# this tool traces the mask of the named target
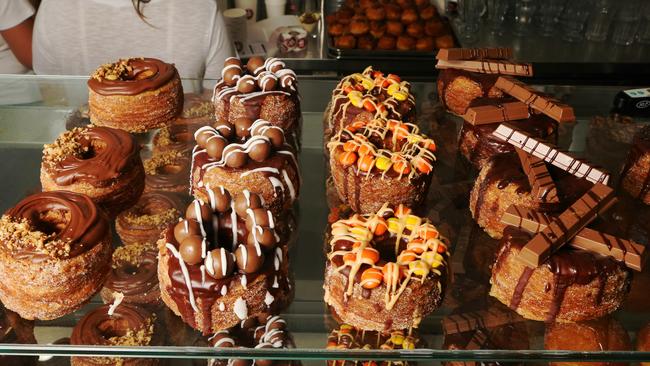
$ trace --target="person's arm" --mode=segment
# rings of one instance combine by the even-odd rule
[[[208,52],[204,76],[204,79],[220,79],[221,73],[225,59],[235,55],[234,50],[226,29],[224,20],[220,11],[217,9],[213,23],[211,38],[209,38]]]
[[[0,31],[0,36],[2,36],[17,59],[21,63],[28,69],[32,69],[32,39],[34,20],[33,15],[15,26],[4,30]]]

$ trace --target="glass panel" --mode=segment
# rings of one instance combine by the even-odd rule
[[[455,247],[452,263],[454,281],[448,290],[444,305],[421,323],[419,330],[428,348],[406,351],[346,351],[325,349],[329,332],[336,323],[323,302],[324,238],[329,210],[325,183],[327,175],[323,152],[322,126],[323,114],[336,81],[302,77],[300,81],[303,115],[302,150],[300,154],[303,181],[301,197],[295,211],[298,221],[298,237],[290,252],[290,267],[295,276],[295,300],[283,314],[296,345],[296,349],[284,350],[213,349],[205,346],[205,339],[168,312],[160,313],[167,339],[164,347],[129,348],[51,345],[70,335],[73,327],[85,313],[102,303],[98,296],[80,310],[56,320],[36,322],[34,330],[37,345],[0,344],[0,353],[125,356],[189,358],[230,357],[250,357],[310,360],[340,359],[385,360],[472,360],[531,361],[572,360],[633,361],[650,360],[650,354],[630,351],[576,352],[550,351],[544,349],[545,323],[529,321],[518,323],[506,343],[496,349],[447,351],[443,346],[445,341],[441,325],[442,319],[453,312],[481,303],[497,307],[495,301],[486,294],[489,288],[486,272],[491,262],[487,259],[496,242],[487,240],[468,214],[467,195],[475,176],[457,155],[456,140],[461,121],[442,112],[438,104],[434,83],[413,83],[417,97],[420,126],[436,140],[439,147],[437,169],[427,202],[431,219],[448,231]],[[86,78],[0,77],[0,91],[17,84],[32,88],[38,97],[21,101],[0,101],[0,172],[0,210],[4,211],[23,197],[40,189],[39,176],[42,145],[52,141],[73,122],[79,120],[78,110],[87,99]],[[628,146],[594,144],[602,131],[591,119],[597,115],[608,115],[617,87],[546,86],[544,91],[559,97],[575,107],[578,123],[562,127],[559,145],[617,172]],[[616,312],[607,322],[634,341],[636,332],[650,320],[647,303],[647,272],[635,276],[630,294],[624,308]],[[190,80],[185,82],[187,91],[202,83]],[[647,214],[648,208],[635,206],[640,215]],[[523,347],[516,339],[527,338]],[[147,145],[152,134],[143,139]]]

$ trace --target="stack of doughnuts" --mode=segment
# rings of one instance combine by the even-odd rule
[[[354,73],[343,78],[332,92],[332,97],[325,114],[325,135],[326,139],[336,134],[346,126],[360,122],[367,122],[375,118],[394,119],[404,122],[413,122],[415,118],[415,99],[410,90],[410,83],[401,80],[400,76],[393,74],[386,75],[380,71],[375,70],[369,66],[361,73]]]
[[[249,191],[260,196],[265,206],[277,214],[292,207],[298,196],[300,187],[299,169],[294,149],[288,145],[284,130],[268,121],[260,119],[254,121],[242,116],[232,123],[224,121],[217,122],[214,127],[206,126],[196,131],[195,138],[197,143],[192,154],[192,187],[195,197],[207,202],[210,198],[210,192],[221,186],[233,194]]]
[[[89,97],[89,114],[91,122],[96,125],[121,129],[131,132],[139,133],[170,124],[181,112],[183,107],[183,90],[179,75],[173,64],[169,64],[155,58],[131,58],[119,60],[113,63],[102,65],[93,73],[88,81]]]
[[[294,138],[299,134],[301,119],[296,75],[294,71],[285,67],[284,63],[275,57],[266,59],[256,56],[250,58],[245,66],[240,59],[233,57],[226,59],[221,77],[214,89],[213,99],[216,121],[234,124],[237,119],[244,117],[252,120],[263,119],[281,128]]]
[[[286,231],[271,211],[263,208],[260,196],[247,191],[233,195],[221,186],[210,193],[209,201],[194,200],[188,207],[184,219],[168,228],[158,243],[159,255],[158,273],[162,298],[169,308],[193,328],[208,334],[231,327],[251,316],[281,310],[291,298],[292,288],[288,272]]]
[[[331,227],[325,275],[325,300],[344,322],[358,328],[369,330],[384,331],[417,327],[421,320],[439,306],[443,298],[449,271],[449,243],[429,221],[413,214],[409,209],[401,205],[394,208],[386,204],[374,214],[364,215],[356,214],[349,218],[334,222]]]

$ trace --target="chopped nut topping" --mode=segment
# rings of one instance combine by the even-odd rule
[[[134,266],[138,266],[139,260],[145,251],[151,251],[155,250],[154,245],[147,243],[134,243],[118,247],[114,252],[112,258],[113,265],[111,267],[116,268],[118,263],[127,263]]]
[[[206,116],[211,115],[214,111],[214,107],[212,103],[207,101],[205,102],[201,102],[194,106],[190,108],[184,109],[182,112],[181,117],[186,118],[190,118]]]
[[[4,214],[0,220],[0,243],[4,243],[4,247],[15,253],[24,250],[32,251],[50,256],[54,258],[67,258],[70,254],[71,247],[70,242],[57,239],[52,239],[57,235],[53,234],[47,234],[37,230],[30,223],[27,219],[23,218],[16,220]]]
[[[158,173],[157,169],[164,166],[169,165],[174,165],[178,159],[182,157],[182,153],[177,151],[171,151],[165,152],[155,155],[151,158],[143,162],[146,175],[157,175]]]
[[[154,318],[151,318],[146,321],[145,325],[141,328],[136,330],[132,329],[128,329],[124,335],[120,336],[116,336],[108,338],[108,342],[110,345],[121,346],[146,346],[150,344],[153,335],[154,327]]]
[[[121,59],[114,63],[104,64],[97,68],[91,76],[93,78],[100,82],[104,79],[112,81],[117,80],[126,80],[132,71],[134,69],[129,65],[130,59]]]
[[[124,217],[127,222],[134,225],[145,226],[149,226],[160,227],[176,221],[180,215],[180,213],[176,208],[171,208],[157,214],[153,214],[149,215],[146,214],[142,215],[136,215],[130,212],[126,213]]]
[[[43,156],[43,160],[48,166],[62,161],[71,156],[80,156],[89,150],[90,146],[86,144],[82,144],[80,141],[86,128],[80,128],[78,127],[65,132],[54,141],[53,143],[44,145]]]
[[[167,125],[159,130],[159,132],[157,136],[157,141],[158,145],[162,146],[166,146],[172,144],[170,128]]]

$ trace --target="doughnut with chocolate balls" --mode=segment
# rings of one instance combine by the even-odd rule
[[[415,117],[415,97],[411,94],[410,84],[394,74],[385,74],[368,66],[362,73],[354,73],[343,78],[338,84],[332,93],[332,98],[325,113],[325,136],[326,140],[337,133],[345,127],[356,122],[367,122],[375,118],[396,119],[406,122],[412,122]]]
[[[248,190],[261,196],[266,207],[277,213],[290,208],[299,195],[300,185],[299,169],[294,151],[287,143],[287,139],[283,130],[267,121],[259,119],[255,121],[242,116],[231,123],[227,122],[216,123],[215,127],[205,126],[194,133],[197,144],[193,153],[192,187],[194,196],[205,201],[209,199],[209,187],[223,187],[234,194]]]
[[[231,329],[223,330],[217,332],[208,339],[209,344],[215,348],[231,348],[235,347],[240,348],[273,348],[278,349],[295,348],[295,344],[291,335],[288,331],[286,321],[279,316],[267,315],[262,315],[254,317],[250,317]],[[270,366],[283,366],[300,365],[300,361],[288,360],[277,360],[255,359],[255,365]],[[231,365],[250,364],[249,360],[227,359],[213,359],[208,362],[208,366],[224,366]]]
[[[344,128],[328,142],[330,172],[340,199],[358,213],[374,213],[386,203],[394,205],[403,204],[413,207],[419,206],[426,196],[433,174],[436,146],[434,141],[419,133],[419,129],[415,124],[378,118],[368,122],[358,121]]]
[[[52,143],[44,146],[41,165],[40,180],[44,191],[65,190],[85,194],[104,209],[109,216],[114,217],[120,212],[134,205],[144,190],[145,174],[139,152],[140,148],[134,137],[122,130],[92,125],[88,127],[80,127],[64,132]]]
[[[232,124],[239,118],[246,118],[254,120],[263,119],[285,130],[290,134],[297,134],[300,130],[301,117],[296,74],[290,69],[286,68],[284,63],[276,58],[265,59],[257,56],[250,58],[246,65],[242,65],[240,60],[233,58],[228,59],[222,72],[222,76],[215,87],[212,101],[214,105],[216,121],[223,121]]]
[[[95,125],[116,128],[136,133],[145,132],[171,123],[182,111],[184,99],[181,81],[178,73],[173,64],[169,64],[155,58],[130,58],[103,65],[94,71],[87,83],[89,92],[88,104],[90,121]]]
[[[281,310],[291,300],[292,288],[288,272],[287,252],[288,228],[269,210],[262,208],[262,198],[246,190],[240,193],[230,192],[222,187],[213,190],[208,190],[208,200],[194,200],[187,208],[184,219],[168,227],[158,243],[159,253],[158,275],[162,298],[166,305],[186,323],[206,335],[235,325],[248,317]]]
[[[365,330],[384,331],[407,329],[418,326],[419,322],[441,304],[449,273],[449,259],[448,242],[428,220],[412,214],[410,209],[401,205],[394,207],[386,204],[375,213],[366,215],[355,214],[351,217],[334,222],[330,229],[325,277],[325,301],[341,318],[343,322]]]

